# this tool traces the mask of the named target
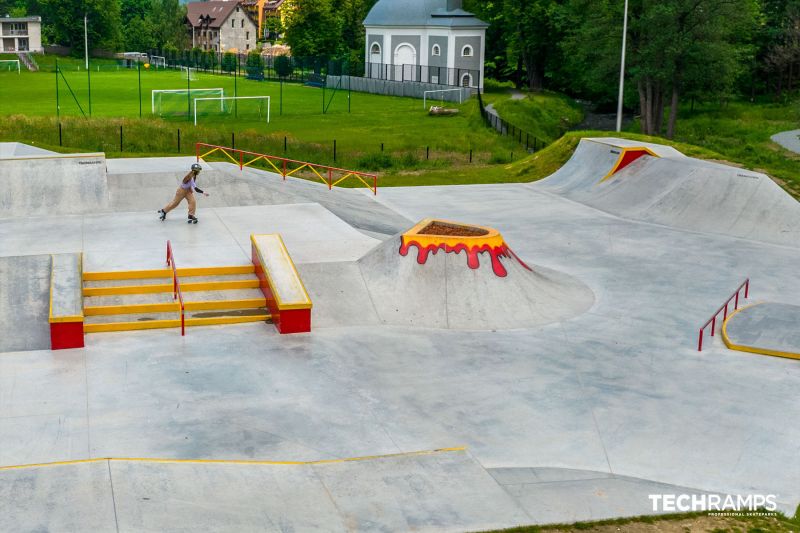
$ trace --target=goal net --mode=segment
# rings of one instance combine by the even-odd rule
[[[200,97],[194,99],[194,124],[197,125],[199,120],[206,118],[211,120],[220,118],[225,119],[234,118],[244,120],[270,122],[270,110],[271,100],[270,96],[251,96],[229,97],[220,96],[216,97]]]
[[[163,56],[150,55],[150,63],[152,67],[157,69],[160,68],[166,68],[166,58]]]
[[[12,71],[17,73],[21,73],[20,60],[0,60],[0,72]]]
[[[182,79],[187,79],[187,76],[190,81],[197,81],[197,69],[191,67],[181,66],[181,75]]]
[[[443,104],[446,101],[463,103],[463,89],[452,89],[434,90],[424,91],[423,96],[423,108],[427,110],[427,101],[430,100],[438,101]]]
[[[194,99],[200,98],[217,97],[224,97],[224,88],[199,88],[196,89],[152,90],[152,113],[162,117],[177,116],[188,116]]]

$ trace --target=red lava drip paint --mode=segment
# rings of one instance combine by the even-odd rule
[[[501,257],[513,257],[525,268],[532,271],[507,245],[497,246],[491,246],[487,244],[477,245],[470,247],[464,243],[451,246],[443,243],[424,246],[413,240],[401,242],[401,246],[399,252],[401,256],[407,256],[410,246],[416,246],[418,250],[417,260],[418,264],[425,264],[430,253],[436,254],[440,249],[445,251],[445,253],[459,253],[463,251],[467,253],[467,265],[473,270],[479,268],[480,264],[478,254],[488,252],[490,256],[493,272],[499,277],[507,277],[507,272],[500,260]]]

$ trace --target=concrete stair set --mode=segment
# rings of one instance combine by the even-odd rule
[[[90,333],[181,327],[180,302],[174,296],[172,269],[117,272],[83,272],[82,279],[84,333]],[[254,265],[177,269],[184,301],[186,327],[197,326],[269,321],[271,316],[266,307],[266,299],[260,288]]]

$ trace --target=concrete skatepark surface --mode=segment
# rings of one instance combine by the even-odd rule
[[[42,287],[21,281],[48,269],[49,253],[84,252],[84,270],[162,268],[164,241],[171,238],[180,266],[247,264],[249,233],[281,233],[315,304],[312,334],[281,336],[265,324],[196,328],[183,337],[173,330],[88,335],[85,349],[54,352],[26,347],[4,348],[0,358],[0,498],[7,503],[0,517],[0,530],[207,530],[460,531],[652,513],[648,493],[775,493],[781,509],[792,514],[800,500],[796,393],[800,372],[796,361],[729,351],[716,336],[700,354],[696,349],[697,329],[745,277],[752,278],[751,297],[779,303],[800,292],[796,271],[800,250],[772,220],[793,220],[799,205],[775,200],[776,219],[748,216],[746,203],[737,215],[754,227],[733,223],[721,231],[706,220],[671,225],[594,207],[584,189],[609,171],[599,158],[586,157],[586,186],[555,188],[555,179],[529,184],[380,189],[376,199],[363,191],[333,190],[252,170],[240,205],[225,183],[245,178],[236,167],[211,164],[217,181],[206,189],[228,205],[199,204],[200,226],[185,225],[183,207],[161,224],[154,212],[172,194],[180,167],[159,178],[158,164],[149,163],[154,209],[146,196],[126,195],[126,213],[95,213],[88,204],[80,214],[19,217],[0,210],[0,253],[3,302],[34,302]],[[566,320],[503,332],[383,325],[370,309],[360,261],[393,235],[427,216],[498,227],[522,260],[576,280],[590,289],[595,302]],[[302,464],[170,463],[119,460],[7,469],[1,467],[104,458],[294,461]],[[108,189],[136,183],[123,170],[109,176]],[[5,308],[1,317],[3,338],[18,333],[5,325],[14,309]],[[326,464],[307,462],[377,455],[388,457]],[[30,311],[28,322],[46,321],[46,307]],[[466,449],[414,455],[410,452],[462,446]],[[639,160],[620,172],[634,178],[633,168],[654,163]],[[688,162],[695,176],[702,174],[700,163]],[[728,210],[723,200],[709,218]]]
[[[726,323],[726,334],[732,344],[761,351],[763,353],[780,352],[800,359],[800,306],[775,303],[761,303],[745,307],[728,319]]]

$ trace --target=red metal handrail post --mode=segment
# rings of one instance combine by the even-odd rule
[[[239,157],[240,171],[243,170],[243,158],[244,152],[240,150],[239,153]]]
[[[703,334],[704,330],[701,328],[699,331],[699,338],[698,347],[698,351],[702,351],[703,339]]]
[[[286,180],[287,168],[287,161],[285,158],[283,159],[282,172],[283,179],[284,181]]]
[[[718,316],[718,312],[717,312],[712,319],[711,324],[711,336],[713,336],[715,335],[715,331],[716,317]]]
[[[745,283],[745,298],[746,300],[749,296],[749,288],[750,282],[749,278],[748,278]]]
[[[377,175],[375,175],[373,176],[374,190],[374,194],[376,197],[377,193]]]
[[[328,170],[328,180],[329,190],[332,190],[332,170],[330,167]]]

